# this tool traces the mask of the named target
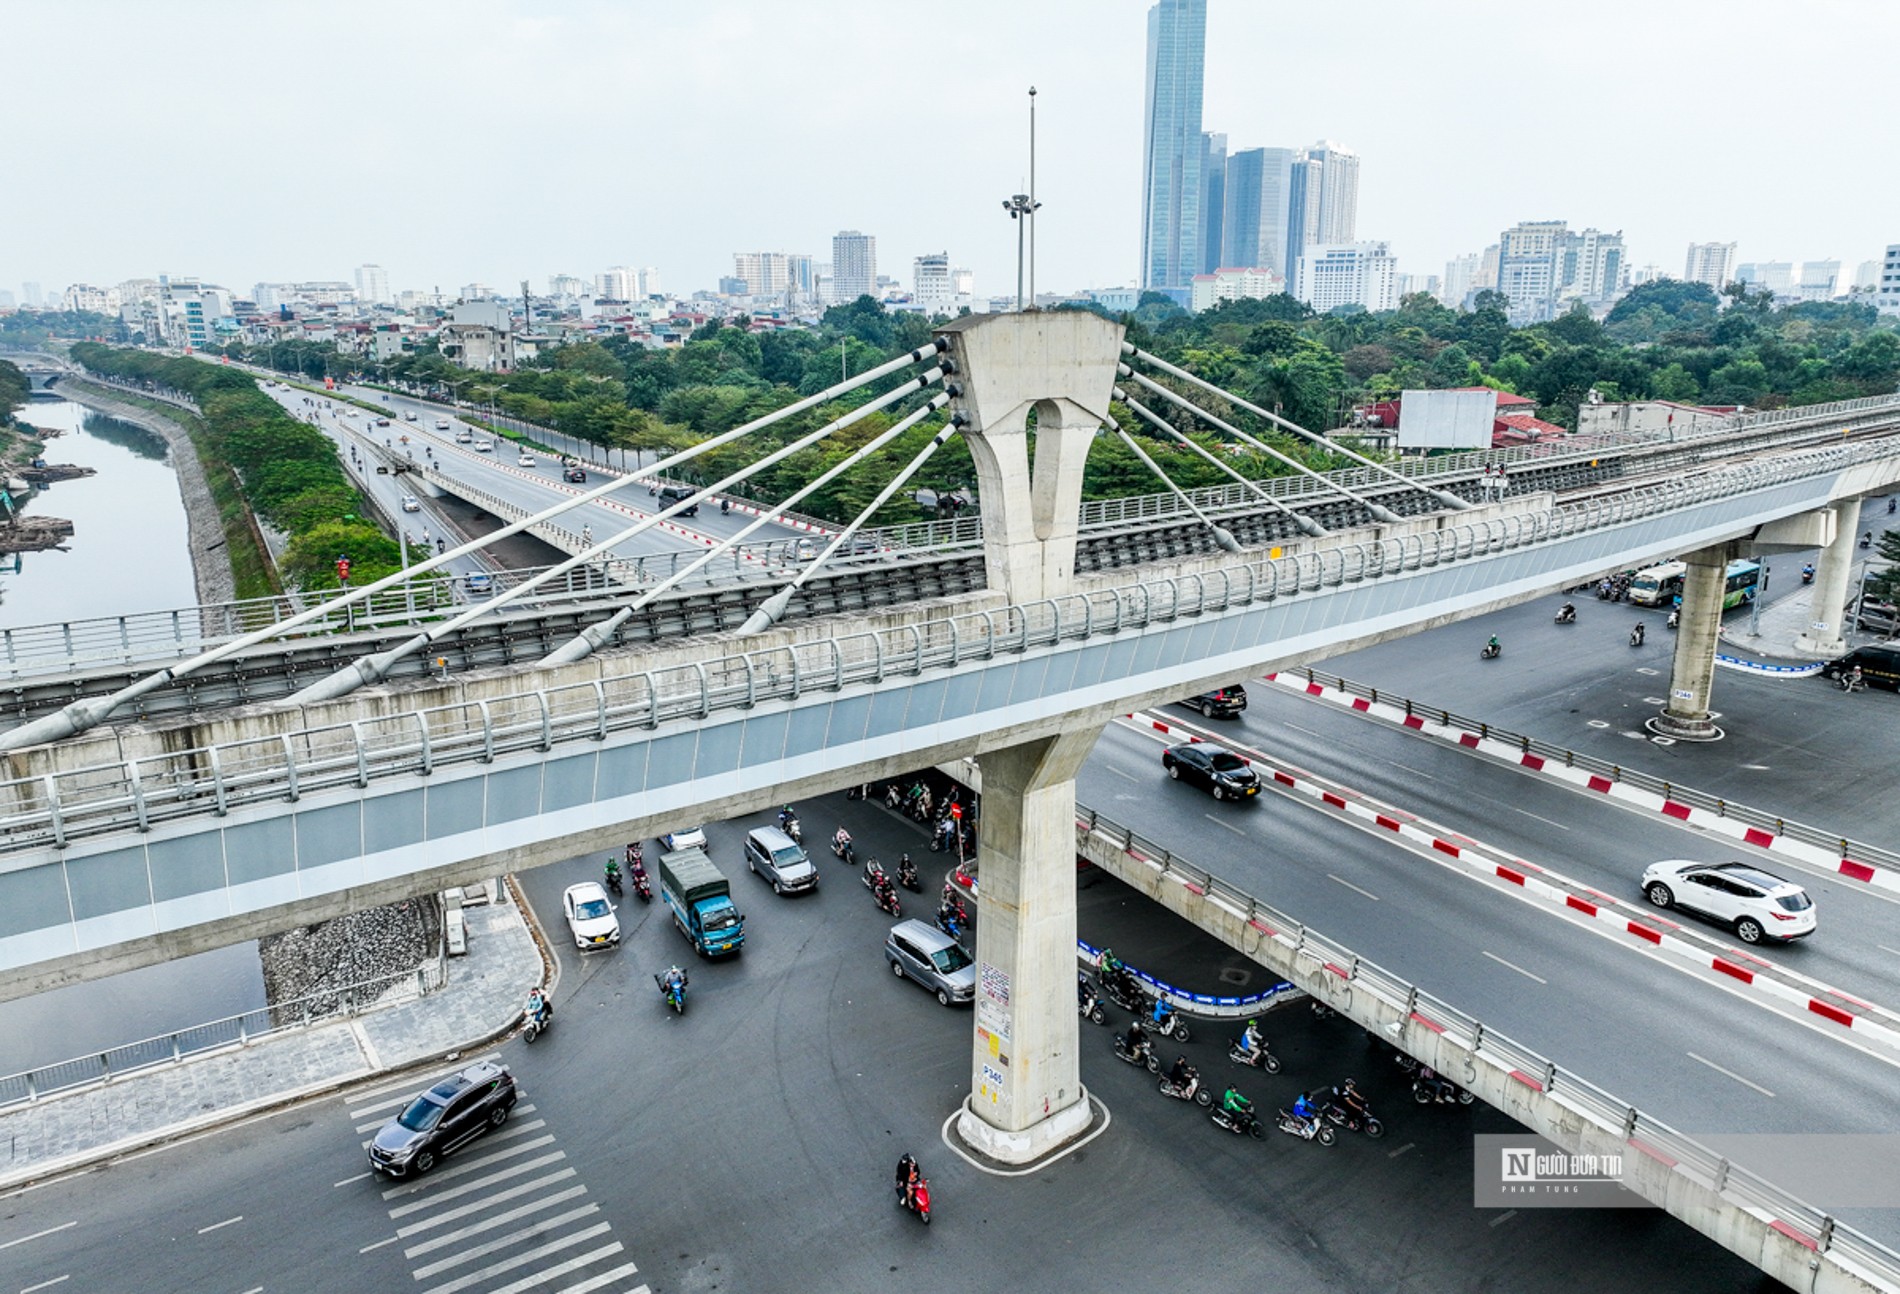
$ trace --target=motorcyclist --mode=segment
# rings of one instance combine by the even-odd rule
[[[729,514],[731,507],[731,503],[729,499],[722,498],[720,508],[722,515]]]
[[[1855,665],[1843,679],[1843,689],[1851,693],[1864,688],[1864,677],[1860,666]]]
[[[1085,973],[1078,971],[1078,1006],[1086,1006],[1093,996],[1093,989]]]
[[[788,804],[779,811],[777,818],[780,829],[789,833],[793,822],[797,821],[797,815],[792,806]]]
[[[1566,621],[1575,619],[1576,612],[1573,603],[1566,602],[1560,607],[1559,618]]]
[[[1132,1056],[1140,1056],[1148,1046],[1148,1039],[1140,1021],[1137,1017],[1130,1022],[1128,1029],[1122,1040],[1125,1051]]]
[[[1186,1060],[1184,1055],[1177,1054],[1176,1059],[1171,1066],[1167,1076],[1167,1081],[1177,1089],[1185,1088],[1193,1078],[1193,1070]]]
[[[1501,650],[1501,645],[1498,636],[1494,634],[1488,638],[1487,647],[1494,652]]]
[[[1157,1031],[1166,1032],[1174,1012],[1172,1005],[1163,997],[1155,1000],[1151,1016],[1151,1023],[1156,1027]]]
[[[625,848],[625,861],[630,871],[639,868],[643,861],[643,848],[640,842],[630,842]]]
[[[657,977],[663,997],[670,1001],[683,992],[689,981],[685,972],[679,966],[675,965]]]
[[[1251,1115],[1253,1108],[1253,1103],[1230,1085],[1224,1093],[1222,1100],[1222,1110],[1231,1115]]]
[[[605,882],[611,888],[618,889],[620,884],[620,863],[610,855],[605,864]]]
[[[906,852],[901,854],[898,863],[898,873],[900,880],[915,885],[916,877],[916,871],[915,866],[909,854]]]
[[[1331,1103],[1352,1116],[1363,1118],[1368,1110],[1367,1104],[1357,1089],[1354,1078],[1346,1078],[1342,1083],[1332,1086],[1330,1094]]]
[[[919,1166],[914,1156],[907,1152],[898,1160],[895,1176],[895,1188],[902,1198],[906,1207],[911,1207],[916,1187],[921,1177]]]
[[[1801,575],[1804,583],[1811,582],[1815,575],[1816,569],[1812,563],[1805,563],[1802,569]]]
[[[841,856],[846,848],[853,841],[846,827],[840,826],[834,835],[832,842],[832,847],[835,853]]]
[[[526,1018],[534,1022],[538,1027],[544,1026],[551,1015],[551,1006],[539,984],[529,987],[525,1009]]]
[[[1292,1107],[1292,1115],[1310,1128],[1316,1126],[1319,1116],[1319,1112],[1310,1101],[1309,1094],[1302,1092],[1296,1099]]]
[[[1258,1019],[1248,1021],[1240,1042],[1246,1061],[1250,1064],[1257,1059],[1264,1048],[1264,1038]]]
[[[1632,645],[1640,645],[1644,640],[1646,633],[1646,627],[1643,622],[1639,622],[1631,629],[1630,640]]]
[[[940,927],[955,937],[961,928],[957,911],[947,900],[940,905],[937,915],[937,921]]]

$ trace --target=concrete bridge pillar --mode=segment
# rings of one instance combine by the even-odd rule
[[[1796,648],[1825,658],[1835,658],[1845,653],[1844,620],[1856,541],[1853,528],[1858,512],[1858,501],[1846,501],[1822,510],[1833,515],[1833,539],[1822,547],[1810,607],[1810,629],[1797,637]]]
[[[975,927],[977,971],[971,1093],[958,1117],[957,1132],[968,1145],[993,1160],[1016,1165],[1033,1162],[1086,1132],[1093,1118],[1079,1075],[1078,1017],[1075,1005],[1076,960],[1074,776],[1102,730],[1092,727],[981,754],[982,814],[979,831],[981,865]]]
[[[1728,541],[1682,556],[1686,566],[1668,705],[1647,724],[1651,731],[1680,740],[1713,741],[1725,735],[1711,720],[1710,699],[1726,581],[1726,568],[1737,552],[1737,544]]]
[[[989,587],[1018,604],[1066,594],[1072,578],[1084,462],[1099,427],[1112,423],[1109,409],[1123,327],[1086,312],[1032,312],[966,316],[938,331],[949,339],[961,394],[952,407],[962,415],[977,474]]]

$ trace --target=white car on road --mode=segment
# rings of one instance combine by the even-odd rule
[[[1745,862],[1734,861],[1712,864],[1687,860],[1665,860],[1649,865],[1643,876],[1643,892],[1650,903],[1661,909],[1682,908],[1732,928],[1743,943],[1786,942],[1812,933],[1818,927],[1813,902],[1801,887]]]
[[[524,467],[534,467],[536,464],[536,459],[532,454],[524,451],[518,457],[518,465]]]
[[[564,893],[564,911],[576,947],[582,950],[617,946],[620,940],[620,927],[612,904],[600,883],[589,881],[568,887]]]
[[[401,496],[400,503],[401,509],[405,512],[420,512],[420,505],[415,496],[406,494]]]
[[[697,826],[666,834],[662,839],[662,843],[669,852],[690,847],[706,848],[707,840],[703,826]]]
[[[486,438],[475,439],[474,446],[475,450],[480,453],[492,453],[494,449],[492,441]]]

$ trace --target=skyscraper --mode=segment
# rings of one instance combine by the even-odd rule
[[[1295,150],[1284,148],[1256,148],[1236,152],[1227,158],[1220,266],[1238,268],[1253,267],[1273,269],[1287,276],[1289,260],[1289,212]]]
[[[1704,283],[1720,293],[1732,280],[1736,243],[1693,243],[1689,244],[1684,276],[1684,281]]]
[[[841,304],[851,302],[864,295],[876,296],[877,282],[875,237],[855,230],[844,230],[833,237],[833,300]]]
[[[1324,244],[1320,234],[1320,206],[1323,189],[1320,161],[1304,150],[1295,150],[1289,164],[1288,193],[1288,211],[1286,229],[1286,276],[1289,283],[1297,283],[1299,260],[1308,247]]]
[[[936,313],[947,313],[953,295],[951,266],[947,251],[916,256],[913,262],[913,302],[925,310]]]
[[[1356,215],[1360,160],[1358,154],[1330,140],[1322,140],[1305,150],[1309,160],[1318,164],[1320,183],[1315,217],[1317,224],[1316,242],[1329,245],[1350,244],[1356,240]]]
[[[1206,0],[1161,0],[1149,10],[1144,105],[1144,157],[1141,285],[1146,289],[1165,291],[1185,302],[1192,278],[1200,266],[1203,142],[1201,125]]]
[[[368,304],[379,304],[389,302],[388,277],[383,267],[375,264],[366,264],[355,268],[354,275],[357,301]]]
[[[1201,230],[1199,238],[1202,273],[1211,273],[1222,265],[1224,195],[1227,164],[1227,136],[1220,132],[1204,132],[1202,153]]]

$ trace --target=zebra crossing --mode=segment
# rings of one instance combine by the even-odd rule
[[[361,1248],[362,1254],[398,1244],[420,1294],[523,1294],[527,1291],[567,1294],[651,1294],[637,1278],[638,1270],[557,1142],[525,1092],[505,1125],[468,1144],[425,1178],[389,1182],[379,1193],[394,1233]],[[348,1100],[348,1113],[365,1150],[376,1131],[416,1094],[445,1075],[358,1092]]]

